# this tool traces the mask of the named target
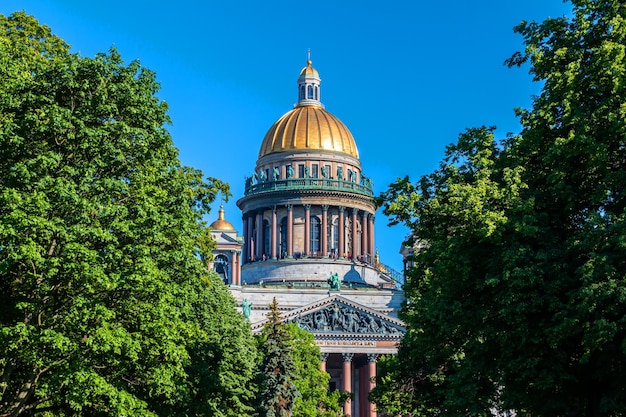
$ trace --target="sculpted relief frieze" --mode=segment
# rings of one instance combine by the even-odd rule
[[[392,323],[348,306],[337,303],[332,303],[324,308],[305,315],[294,318],[291,322],[296,322],[301,328],[314,333],[326,333],[330,332],[345,333],[374,334],[399,335],[404,332],[400,327]]]

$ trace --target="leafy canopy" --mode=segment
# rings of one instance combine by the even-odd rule
[[[321,370],[321,354],[312,333],[302,329],[295,323],[284,324],[275,298],[270,307],[269,320],[258,338],[262,360],[261,370],[262,374],[261,385],[263,389],[260,399],[268,411],[261,411],[261,415],[271,415],[289,415],[295,417],[331,417],[342,416],[343,404],[349,396],[336,390],[330,391],[329,387],[330,375],[326,372]],[[281,400],[281,396],[286,396],[285,392],[289,393],[291,400],[291,411],[276,404],[287,404],[286,400]]]
[[[201,171],[181,165],[167,128],[167,105],[155,96],[159,88],[155,75],[135,61],[125,65],[116,50],[90,58],[69,53],[69,46],[27,14],[17,13],[0,19],[0,256],[0,414],[10,416],[48,412],[53,415],[140,415],[177,414],[181,409],[199,415],[235,415],[250,410],[250,393],[246,391],[253,371],[249,357],[255,357],[253,341],[242,318],[238,319],[233,302],[214,276],[209,276],[198,254],[207,255],[206,233],[202,219],[218,192],[228,193],[227,185],[215,179],[204,180]],[[231,333],[225,339],[218,331]]]
[[[293,348],[293,337],[282,322],[282,317],[275,296],[269,310],[268,319],[263,329],[260,351],[262,355],[260,401],[260,414],[267,417],[289,417],[293,415],[295,401],[299,394],[295,381],[296,377],[296,366],[292,352]]]
[[[343,416],[343,404],[349,396],[336,390],[330,391],[329,385],[330,375],[325,371],[321,370],[321,354],[320,349],[316,344],[313,334],[299,327],[294,322],[285,326],[291,335],[292,342],[292,353],[295,364],[295,385],[299,393],[295,400],[293,417],[330,417]]]
[[[469,129],[449,148],[439,169],[414,184],[407,178],[396,181],[381,197],[385,212],[396,222],[408,224],[419,247],[406,287],[407,303],[401,315],[409,327],[398,356],[383,361],[375,394],[377,405],[392,412],[419,415],[491,415],[495,409],[516,411],[518,415],[547,416],[621,416],[626,408],[626,349],[624,272],[626,268],[626,30],[626,6],[617,0],[574,0],[571,17],[548,19],[541,23],[523,22],[514,29],[524,37],[525,50],[514,55],[508,65],[529,65],[535,80],[543,83],[541,94],[535,98],[531,109],[518,111],[523,128],[520,134],[497,143],[490,128]]]

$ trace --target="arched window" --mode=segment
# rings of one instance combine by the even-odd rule
[[[310,248],[311,254],[318,256],[321,249],[320,244],[320,238],[321,224],[320,220],[316,217],[311,217],[310,222]]]
[[[311,85],[309,85],[307,89],[307,98],[309,99],[313,99],[314,97],[313,90],[313,86]]]
[[[218,254],[215,258],[213,267],[214,271],[218,273],[222,278],[223,282],[228,285],[229,283],[229,265],[228,258],[224,255]]]
[[[299,100],[303,100],[305,97],[305,86],[303,85],[300,86],[299,95]]]
[[[288,221],[287,217],[285,217],[281,220],[280,225],[280,240],[278,248],[279,250],[279,257],[282,258],[286,257],[287,251],[287,225]]]
[[[315,86],[315,99],[318,100],[319,100],[319,87],[317,86]]]
[[[271,255],[271,239],[270,235],[271,231],[270,225],[268,220],[264,220],[263,223],[263,243],[264,241],[263,253],[265,259],[269,258]]]

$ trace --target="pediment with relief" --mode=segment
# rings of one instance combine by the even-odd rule
[[[293,319],[292,322],[295,322],[302,328],[313,333],[347,333],[370,334],[396,334],[400,335],[404,333],[401,327],[393,324],[386,320],[370,315],[351,307],[335,302],[325,308]]]
[[[400,338],[406,331],[401,321],[338,296],[333,296],[320,303],[303,307],[295,311],[290,312],[285,318],[285,322],[295,322],[302,328],[315,334],[324,335],[340,334],[347,335],[352,334],[362,336],[367,335],[384,336],[394,338]]]

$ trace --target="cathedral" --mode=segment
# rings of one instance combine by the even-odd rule
[[[270,305],[275,297],[286,322],[294,322],[313,334],[322,354],[322,366],[331,376],[331,387],[353,394],[344,406],[344,414],[356,417],[376,416],[375,404],[368,402],[368,395],[375,383],[376,362],[380,355],[397,353],[397,344],[405,332],[403,324],[397,317],[403,298],[396,276],[379,262],[375,247],[375,207],[372,181],[363,173],[355,140],[346,126],[325,108],[321,101],[321,79],[309,58],[297,81],[297,104],[271,126],[262,140],[253,174],[245,180],[245,193],[237,202],[242,214],[241,236],[226,218],[221,206],[218,219],[211,224],[211,232],[217,243],[212,266],[223,278],[237,302],[239,309],[251,323],[253,332],[261,332]]]

